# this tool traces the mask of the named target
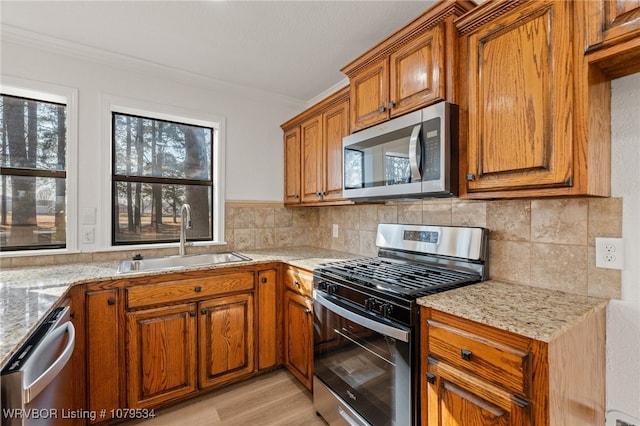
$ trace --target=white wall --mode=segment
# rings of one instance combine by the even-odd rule
[[[623,232],[625,255],[625,267],[622,273],[622,297],[620,301],[613,300],[609,305],[607,328],[607,410],[619,410],[640,420],[640,171],[640,73],[612,81],[612,196],[623,197]]]
[[[178,72],[117,55],[99,52],[77,45],[39,38],[27,40],[25,34],[8,34],[3,33],[1,51],[0,73],[4,75],[69,87],[78,88],[79,129],[78,133],[79,145],[79,209],[95,207],[98,211],[97,224],[108,223],[108,211],[101,211],[101,206],[108,206],[108,193],[104,190],[101,179],[110,173],[109,164],[100,157],[105,144],[111,143],[105,138],[104,125],[101,97],[105,95],[121,97],[191,111],[200,116],[221,116],[226,118],[226,200],[252,200],[279,201],[283,199],[283,155],[282,132],[278,125],[301,111],[306,106],[303,102]],[[94,251],[108,246],[104,230],[97,229],[95,245],[79,245],[83,251]]]

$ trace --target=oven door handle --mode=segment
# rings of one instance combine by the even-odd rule
[[[384,335],[388,336],[406,343],[408,343],[410,338],[410,331],[406,329],[389,325],[360,315],[333,302],[323,295],[320,291],[314,290],[313,293],[314,301],[319,303],[320,305],[336,314],[357,324]]]

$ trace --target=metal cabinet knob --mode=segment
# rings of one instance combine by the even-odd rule
[[[472,352],[468,350],[464,349],[461,349],[461,357],[463,360],[470,361],[472,360]]]
[[[386,107],[383,105],[381,105],[378,110],[379,113],[382,113],[386,111]]]
[[[295,286],[299,288],[300,286],[299,282],[298,280],[294,280],[294,282],[293,282]]]
[[[109,297],[107,301],[108,305],[115,305],[116,303],[116,299],[112,297]]]
[[[394,108],[396,106],[395,102],[391,101],[390,103],[389,101],[388,108],[390,109]]]
[[[194,289],[194,292],[198,293],[202,291],[200,290],[202,290],[200,286],[196,286]]]
[[[261,283],[267,283],[267,281],[268,281],[266,277],[262,277],[261,279]]]
[[[426,375],[427,382],[431,384],[435,384],[436,378],[436,376],[434,374],[428,373]]]

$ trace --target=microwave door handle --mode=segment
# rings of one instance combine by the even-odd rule
[[[409,154],[411,173],[411,182],[419,182],[422,178],[421,173],[419,167],[418,161],[420,157],[420,134],[422,125],[418,124],[413,128],[412,133],[410,139]]]

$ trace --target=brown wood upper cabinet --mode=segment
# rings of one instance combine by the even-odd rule
[[[466,96],[460,97],[461,140],[466,142],[466,155],[461,155],[461,197],[476,198],[585,195],[609,196],[610,191],[610,86],[601,70],[588,64],[584,56],[581,26],[584,22],[582,2],[548,1],[516,1],[512,2],[487,2],[455,21],[460,34],[460,66],[466,70],[460,74],[459,87]]]
[[[595,0],[593,1],[579,2],[578,7],[584,7],[586,19],[586,45],[590,60],[603,70],[607,76],[613,79],[634,73],[640,72],[640,0]]]
[[[288,121],[281,126],[284,131],[285,177],[285,204],[324,205],[328,203],[344,203],[342,196],[342,138],[349,133],[348,115],[349,107],[349,95],[348,88],[344,88]]]
[[[349,77],[351,106],[350,113],[350,123],[352,132],[380,123],[396,116],[404,114],[440,100],[447,100],[455,102],[455,89],[454,84],[456,48],[455,44],[456,36],[452,23],[454,18],[475,6],[472,2],[444,1],[435,5],[413,21],[346,66],[341,70]]]

